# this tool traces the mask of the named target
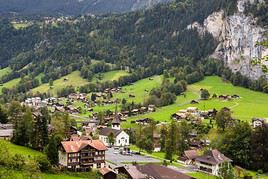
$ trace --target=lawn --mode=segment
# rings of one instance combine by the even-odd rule
[[[106,73],[101,73],[94,75],[94,76],[92,80],[92,82],[96,82],[96,83],[98,82],[103,83],[101,82],[111,81],[118,80],[120,77],[129,75],[129,73],[125,71],[121,70],[113,70],[115,71],[104,72]]]
[[[55,96],[57,95],[57,91],[58,91],[68,86],[78,87],[81,86],[88,84],[88,81],[80,76],[80,72],[79,71],[75,71],[71,73],[58,79],[53,82],[53,86],[51,90],[50,87],[48,83],[40,85],[39,87],[32,89],[32,92],[35,93],[39,91],[41,93],[49,92]],[[66,81],[63,79],[67,79]]]
[[[39,156],[44,155],[44,154],[38,151],[31,149],[27,147],[16,145],[6,141],[2,140],[0,140],[0,144],[5,145],[6,145],[8,149],[11,154],[12,155],[19,154],[25,157],[29,157],[33,158]]]
[[[12,71],[10,67],[5,67],[7,68],[0,69],[0,79],[5,75],[6,75]]]
[[[186,96],[178,96],[175,104],[159,108],[158,108],[156,112],[132,117],[126,122],[121,125],[125,128],[130,128],[133,124],[130,123],[130,121],[142,118],[146,118],[148,117],[154,119],[158,121],[169,121],[171,115],[181,109],[185,109],[190,106],[195,106],[202,110],[206,110],[215,108],[218,110],[224,107],[229,107],[232,111],[235,118],[246,121],[250,121],[254,117],[261,117],[265,118],[268,117],[268,102],[268,94],[263,93],[250,90],[245,88],[239,87],[234,86],[230,83],[223,82],[220,77],[214,76],[206,77],[203,81],[188,86]],[[224,101],[217,99],[212,99],[204,101],[200,101],[199,104],[192,105],[188,103],[193,99],[199,99],[199,90],[202,88],[208,89],[211,95],[215,93],[218,95],[223,94],[229,95],[238,94],[241,98],[236,100],[228,101]]]
[[[199,172],[196,172],[192,173],[187,173],[187,175],[194,177],[197,179],[217,179],[217,177],[209,175],[204,173]]]

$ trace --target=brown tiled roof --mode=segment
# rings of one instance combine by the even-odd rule
[[[100,168],[99,171],[101,174],[102,175],[104,176],[105,175],[110,172],[116,173],[111,169],[106,167],[102,168]]]
[[[198,157],[195,159],[196,161],[208,163],[214,165],[222,163],[226,161],[227,162],[232,162],[232,160],[228,158],[221,153],[216,149],[209,151],[205,154],[199,157]]]
[[[78,141],[67,141],[61,142],[62,145],[66,153],[74,153],[78,152],[85,147],[89,145],[90,146],[98,150],[104,150],[108,149],[106,147],[101,141],[97,140],[82,140]]]
[[[140,165],[136,166],[138,170],[142,173],[154,178],[155,179],[196,179],[192,177],[184,174],[180,172],[170,168],[163,166],[155,164],[148,164],[146,165]]]
[[[122,131],[123,130],[118,130],[110,128],[104,128],[100,129],[99,135],[108,136],[109,136],[110,133],[113,133],[115,137],[116,136],[119,135]]]
[[[187,158],[192,160],[193,159],[194,159],[199,156],[196,150],[187,150],[185,151],[184,152],[184,153]]]
[[[145,174],[144,174],[138,170],[136,166],[123,166],[115,168],[120,170],[120,168],[122,168],[127,171],[127,172],[130,176],[132,179],[145,179],[149,177]]]

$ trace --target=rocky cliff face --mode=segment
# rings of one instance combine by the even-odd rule
[[[253,17],[249,17],[244,14],[245,4],[249,0],[238,0],[237,8],[238,10],[235,14],[226,17],[223,11],[216,12],[212,14],[206,19],[202,25],[197,23],[188,26],[188,28],[197,28],[201,35],[205,31],[210,32],[219,42],[218,46],[212,56],[216,58],[224,60],[225,64],[234,72],[239,71],[244,75],[252,79],[256,79],[263,75],[264,75],[260,67],[251,65],[251,60],[257,57],[261,57],[268,54],[268,50],[266,50],[261,47],[256,45],[257,42],[263,39],[264,29],[255,25],[255,21]]]

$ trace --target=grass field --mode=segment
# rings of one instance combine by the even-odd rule
[[[3,83],[0,87],[0,96],[2,93],[2,88],[5,88],[3,87],[8,88],[9,88],[9,89],[14,87],[15,86],[19,83],[21,79],[19,78],[15,78],[17,79],[14,79],[5,83]]]
[[[35,150],[25,147],[16,145],[6,141],[2,140],[0,140],[0,143],[3,145],[7,146],[8,149],[11,155],[19,154],[27,158],[28,157],[34,158],[35,157],[44,155],[44,154]]]
[[[117,80],[122,76],[126,76],[130,74],[125,71],[121,70],[114,70],[116,71],[111,71],[103,73],[101,73],[94,75],[94,76],[92,80],[92,82],[99,82],[112,81]],[[98,79],[99,75],[101,78],[102,79]]]
[[[245,121],[250,121],[252,117],[268,117],[268,102],[268,94],[263,93],[250,90],[245,88],[233,86],[232,84],[224,82],[219,77],[211,76],[206,78],[202,81],[189,86],[185,97],[180,95],[177,99],[175,104],[167,106],[157,109],[157,111],[153,113],[149,113],[144,115],[136,116],[131,118],[125,123],[123,123],[123,127],[127,128],[131,127],[130,121],[136,119],[149,117],[154,119],[158,121],[169,121],[171,115],[181,109],[184,109],[190,106],[195,106],[202,110],[206,110],[215,108],[219,110],[223,107],[228,107],[232,109],[234,117]],[[199,90],[202,88],[208,89],[211,95],[215,93],[219,95],[222,94],[230,95],[237,94],[242,98],[236,100],[228,101],[223,101],[216,99],[211,99],[206,101],[202,101],[198,104],[192,105],[188,103],[193,99],[199,99]]]
[[[123,98],[127,99],[128,102],[142,103],[145,101],[149,94],[150,90],[161,85],[162,81],[162,76],[153,76],[153,77],[140,80],[136,82],[131,85],[125,86],[122,89],[123,93],[118,93],[114,94],[114,98],[123,99]],[[135,98],[129,98],[129,94],[135,95]],[[149,80],[150,79],[152,80]]]
[[[0,69],[0,79],[5,75],[11,72],[12,71],[10,67],[5,67],[7,68]]]
[[[82,78],[79,71],[74,71],[72,73],[62,77],[61,78],[54,81],[53,83],[53,87],[51,90],[48,83],[40,85],[39,87],[33,89],[32,92],[35,93],[39,91],[41,93],[49,92],[54,95],[56,96],[57,95],[57,91],[64,88],[65,87],[70,86],[77,87],[82,86],[88,84],[88,82],[87,80]],[[66,81],[64,81],[64,79],[69,79]]]
[[[52,89],[50,89],[49,83],[42,84],[39,86],[33,89],[32,90],[33,93],[39,92],[42,93],[49,92],[55,96],[57,95],[57,91],[58,91],[68,86],[78,87],[83,86],[89,83],[87,80],[82,78],[79,71],[74,71],[72,73],[62,77],[61,78],[54,81]],[[124,71],[118,70],[119,71],[114,71],[106,72],[101,74],[102,79],[101,80],[97,80],[97,75],[94,76],[92,80],[92,82],[103,82],[111,80],[117,80],[122,76],[128,75],[128,73]],[[40,80],[44,74],[42,73],[35,77]],[[66,81],[64,81],[64,79],[69,79]]]
[[[13,27],[16,29],[22,29],[27,27],[31,25],[30,23],[20,23],[12,22]]]

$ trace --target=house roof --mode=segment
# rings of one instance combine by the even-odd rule
[[[0,137],[12,137],[13,135],[13,131],[15,130],[11,129],[2,129],[4,130],[0,130]]]
[[[105,145],[99,140],[82,140],[78,141],[67,141],[61,142],[62,145],[66,153],[74,153],[78,152],[87,146],[90,146],[98,150],[105,150],[107,149]]]
[[[112,169],[105,167],[104,168],[100,168],[99,171],[101,174],[103,176],[111,172],[114,173],[115,173]]]
[[[187,150],[185,151],[184,152],[184,153],[187,158],[192,160],[193,159],[197,158],[199,156],[196,150]]]
[[[121,166],[123,167],[119,167],[115,168],[118,169],[122,168],[126,170],[127,172],[131,177],[131,178],[136,179],[144,179],[148,178],[146,174],[141,173],[137,168],[136,166]]]
[[[116,113],[112,121],[112,124],[120,124],[120,116]]]
[[[152,177],[155,179],[194,179],[194,178],[184,174],[180,172],[170,168],[163,166],[155,164],[149,164],[145,165],[140,165],[136,166],[138,170],[142,173]]]
[[[122,131],[123,130],[118,130],[110,128],[103,128],[101,129],[100,130],[99,135],[108,136],[111,134],[109,133],[113,133],[114,136],[118,136]]]
[[[222,163],[226,161],[227,162],[232,162],[232,160],[228,158],[221,153],[216,149],[209,151],[205,154],[201,156],[196,158],[195,160],[201,162],[210,163],[208,164],[216,165]]]

